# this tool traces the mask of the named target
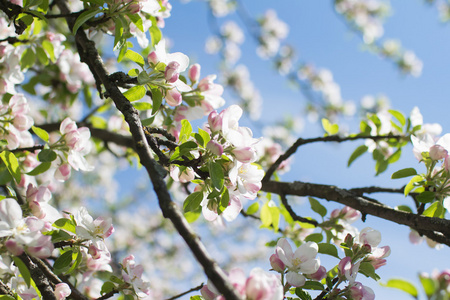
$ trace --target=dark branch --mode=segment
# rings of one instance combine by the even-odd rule
[[[271,181],[264,182],[261,191],[270,192],[282,195],[311,196],[343,204],[358,210],[363,214],[371,215],[397,223],[408,226],[415,230],[428,236],[432,235],[443,243],[450,246],[450,221],[445,219],[424,216],[393,209],[381,203],[368,200],[347,190],[333,186],[299,182],[292,183]]]
[[[31,277],[34,281],[36,285],[43,297],[43,299],[50,300],[56,300],[56,297],[50,283],[48,279],[43,272],[38,266],[38,265],[33,262],[28,255],[24,253],[24,254],[18,256],[23,262],[29,270]]]
[[[293,219],[295,221],[299,221],[304,223],[313,224],[316,228],[319,224],[317,221],[313,220],[298,216],[293,210],[284,194],[280,194],[280,197],[283,204],[290,215]]]
[[[183,238],[200,264],[203,266],[205,273],[219,291],[227,299],[240,299],[240,297],[234,290],[226,275],[208,253],[198,237],[192,229],[177,206],[172,200],[161,172],[161,168],[153,158],[140,121],[138,112],[125,97],[120,91],[115,83],[111,81],[97,50],[94,42],[90,41],[82,30],[78,30],[75,36],[75,38],[80,54],[81,60],[87,64],[96,77],[103,85],[106,91],[124,116],[129,126],[133,139],[136,151],[152,182],[164,217],[170,219],[178,232]],[[62,13],[66,14],[70,13],[66,3],[62,0],[58,0],[57,5]],[[76,18],[68,17],[66,19],[70,29],[75,25]]]
[[[371,135],[356,135],[352,136],[342,137],[338,135],[329,136],[321,137],[306,139],[300,138],[283,154],[279,157],[267,171],[262,181],[264,182],[270,180],[270,178],[283,161],[287,160],[290,156],[294,154],[300,146],[311,143],[320,142],[341,142],[357,140],[364,139],[370,139],[375,141],[379,140],[394,139],[400,139],[405,138],[405,136],[399,135],[369,136]]]
[[[194,291],[197,291],[201,289],[204,285],[204,283],[201,283],[200,285],[189,290],[185,292],[179,294],[165,300],[173,300],[177,299]]]

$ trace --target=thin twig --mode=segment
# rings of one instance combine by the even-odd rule
[[[201,283],[199,286],[192,288],[189,290],[179,294],[165,300],[172,300],[177,299],[192,292],[200,290],[204,285],[204,283]]]

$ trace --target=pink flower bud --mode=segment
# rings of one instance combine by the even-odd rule
[[[217,111],[213,111],[209,114],[208,118],[208,122],[211,132],[216,132],[222,129],[222,113],[218,114]]]
[[[63,300],[67,298],[71,293],[71,290],[69,286],[65,283],[58,283],[60,284],[56,284],[54,292],[55,296],[57,300]]]
[[[169,63],[165,69],[165,73],[164,74],[165,78],[169,83],[173,83],[177,81],[179,77],[179,74],[178,69],[180,65],[178,62],[174,61],[173,61]]]
[[[70,177],[71,173],[71,166],[68,164],[61,164],[55,172],[54,177],[59,181],[65,181]]]
[[[440,160],[444,158],[448,155],[448,151],[443,147],[439,145],[432,145],[429,150],[429,154],[431,159],[437,161],[435,160]]]
[[[334,209],[331,213],[330,217],[333,218],[338,218],[340,214],[340,210],[338,209]]]
[[[206,148],[211,151],[211,152],[217,156],[221,156],[223,153],[223,146],[216,141],[212,140],[210,140],[207,144]]]
[[[15,127],[20,131],[24,131],[30,129],[33,124],[34,123],[32,118],[26,115],[20,114],[19,114],[14,117],[13,122],[14,127]]]
[[[276,253],[272,255],[271,255],[270,259],[270,263],[272,267],[276,272],[283,273],[286,267],[284,263],[281,260]]]
[[[152,64],[156,65],[159,61],[159,59],[155,51],[152,51],[148,56],[147,58],[150,65]]]
[[[182,102],[182,95],[176,89],[172,89],[167,91],[165,99],[166,99],[167,104],[168,104],[171,106],[179,106]]]
[[[317,281],[321,281],[322,279],[326,277],[326,268],[324,266],[320,266],[318,270],[314,273],[308,276],[312,279]]]
[[[239,147],[241,148],[236,148],[231,151],[237,160],[243,163],[250,163],[255,161],[257,157],[257,155],[255,151],[252,147]]]
[[[198,64],[193,64],[189,69],[188,73],[189,79],[190,79],[192,83],[194,83],[198,81],[200,76],[200,72],[201,66]]]
[[[8,251],[12,254],[16,256],[18,256],[22,254],[24,250],[23,250],[22,246],[19,245],[16,241],[12,240],[7,240],[5,244],[6,247]]]
[[[375,299],[375,295],[372,289],[361,284],[362,283],[357,282],[352,286],[350,288],[351,299],[371,300]]]
[[[99,259],[101,257],[101,253],[99,249],[92,244],[89,247],[88,252],[92,257],[94,259]]]

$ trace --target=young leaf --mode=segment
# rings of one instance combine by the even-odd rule
[[[392,174],[391,179],[397,179],[412,176],[417,175],[417,171],[413,168],[407,168],[396,171]]]
[[[439,201],[437,201],[432,204],[424,211],[422,215],[429,217],[435,217],[439,218],[442,217],[442,216],[445,211],[444,207],[442,205]]]
[[[188,212],[196,210],[200,205],[203,199],[203,192],[193,192],[195,193],[191,193],[185,200],[183,206],[183,210],[184,212]]]
[[[319,282],[315,281],[306,281],[304,285],[302,287],[303,289],[316,290],[324,290],[324,286]]]
[[[406,124],[406,120],[402,113],[398,111],[394,110],[388,110],[391,115],[396,119],[400,122],[399,123],[403,126]]]
[[[420,202],[423,203],[428,203],[434,200],[435,198],[435,193],[430,191],[424,191],[418,195],[416,199]]]
[[[311,197],[308,197],[311,207],[312,210],[317,213],[322,217],[326,217],[325,216],[327,213],[327,209],[317,200]]]
[[[246,212],[248,215],[252,215],[256,213],[259,209],[259,204],[260,203],[256,202],[254,203],[248,207],[247,212]]]
[[[349,167],[353,162],[355,160],[360,156],[365,153],[368,149],[369,148],[365,145],[360,145],[362,146],[357,147],[353,153],[351,155],[348,161],[348,162],[347,166]]]
[[[323,128],[328,135],[334,135],[338,133],[339,129],[339,128],[338,124],[333,124],[327,119],[323,118],[322,120],[322,124]]]
[[[47,171],[51,166],[51,162],[44,162],[40,164],[31,171],[25,174],[32,176],[35,176],[43,173]]]
[[[40,151],[37,157],[38,157],[39,161],[44,162],[50,162],[54,161],[57,157],[57,156],[56,152],[50,149],[42,149],[44,150]]]
[[[224,184],[224,173],[221,164],[220,164],[216,162],[211,162],[209,165],[209,169],[212,183],[215,188],[220,191],[222,188]]]
[[[36,135],[44,141],[48,143],[49,141],[49,136],[48,132],[43,129],[40,128],[35,126],[31,126],[33,127],[31,128]]]
[[[421,175],[417,175],[413,177],[405,187],[404,189],[404,193],[405,197],[412,191],[415,186],[414,185],[414,184],[423,180],[423,177]]]
[[[417,299],[418,297],[418,292],[415,286],[411,283],[410,282],[403,279],[389,279],[386,284],[382,284],[383,286],[388,287],[395,288],[403,291],[409,294],[415,298]]]
[[[29,47],[25,49],[21,57],[20,64],[22,70],[27,69],[31,67],[35,64],[36,59],[36,55],[33,49],[34,48]]]
[[[138,53],[132,50],[127,50],[125,54],[125,57],[138,64],[142,67],[144,67],[145,63],[145,62],[142,56]]]
[[[338,252],[336,246],[332,244],[326,243],[318,243],[319,250],[317,251],[320,253],[329,255],[335,257],[339,259]]]
[[[18,268],[28,288],[30,287],[31,279],[31,275],[29,270],[25,264],[20,258],[13,256],[14,263]]]
[[[55,262],[53,266],[55,268],[53,269],[57,269],[61,270],[68,267],[71,263],[73,259],[72,258],[73,251],[71,250],[67,250],[69,251],[64,252]]]
[[[183,142],[188,140],[192,132],[192,127],[188,120],[184,119],[181,122],[181,128],[179,136],[180,138],[180,143],[184,143]]]
[[[320,243],[323,239],[323,235],[320,233],[315,233],[308,235],[305,239],[305,241],[312,241],[318,243]]]
[[[151,89],[152,95],[152,107],[153,105],[152,111],[152,115],[155,115],[156,113],[159,109],[162,103],[162,95],[161,91],[157,88],[153,88]]]
[[[17,159],[13,153],[9,151],[6,150],[1,153],[0,152],[0,157],[3,161],[8,171],[12,176],[15,180],[18,184],[21,180],[21,173],[19,168],[19,164]]]
[[[103,8],[96,8],[98,9],[89,10],[82,13],[77,19],[73,27],[72,34],[75,35],[80,27],[89,20],[93,18],[98,14],[102,12]]]
[[[131,102],[136,101],[142,99],[146,94],[146,89],[144,86],[138,85],[132,87],[122,94]]]

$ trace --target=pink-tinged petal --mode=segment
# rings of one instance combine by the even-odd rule
[[[202,213],[204,217],[207,221],[213,221],[217,219],[218,215],[216,212],[210,210],[207,206],[203,206],[202,209]]]
[[[282,262],[289,267],[292,267],[292,261],[294,254],[292,250],[291,246],[288,241],[284,238],[280,238],[277,243],[276,252],[276,253]]]
[[[318,245],[314,242],[308,242],[303,244],[296,250],[294,254],[294,258],[298,258],[299,259],[303,262],[313,259],[317,256],[318,252]]]
[[[189,57],[186,55],[180,52],[177,52],[173,53],[167,54],[166,58],[166,62],[170,62],[169,63],[173,61],[177,62],[179,64],[177,68],[180,73],[185,71],[189,65]]]
[[[167,92],[165,97],[167,104],[169,104],[171,106],[179,106],[182,102],[182,96],[176,89],[172,89]]]
[[[360,243],[364,244],[368,244],[372,247],[377,247],[378,245],[381,241],[381,233],[378,231],[369,227],[367,227],[362,230],[361,231],[359,238],[360,239]]]
[[[188,74],[189,78],[193,84],[199,80],[201,67],[199,64],[193,64],[189,69]]]
[[[192,90],[192,88],[188,85],[182,81],[180,80],[178,80],[173,83],[173,85],[179,90],[177,91],[183,92],[187,92]]]
[[[300,269],[302,273],[307,274],[311,274],[316,273],[320,266],[320,260],[318,259],[312,259],[300,264]]]
[[[448,133],[447,133],[438,140],[436,144],[439,145],[440,145],[446,149],[448,151],[450,151],[450,134]]]
[[[310,278],[316,281],[320,281],[326,277],[327,275],[326,268],[324,266],[320,266],[318,270],[314,273],[309,276]]]
[[[304,285],[306,281],[306,278],[302,275],[291,271],[287,273],[286,278],[287,282],[291,285],[295,287],[300,287]]]
[[[71,132],[71,131],[75,131],[77,130],[77,126],[75,122],[68,117],[62,121],[60,125],[60,130],[61,134],[65,134]]]
[[[15,228],[19,222],[23,219],[21,207],[20,206],[15,199],[9,198],[7,198],[0,201],[0,220],[5,221],[10,227],[11,228]]]
[[[228,206],[224,211],[222,215],[225,220],[230,222],[234,220],[239,214],[243,207],[241,200],[236,196],[230,196],[230,202]]]
[[[24,251],[23,247],[16,242],[17,241],[11,240],[7,240],[5,243],[6,249],[12,254],[16,256],[17,256],[21,255]]]
[[[201,288],[200,292],[202,296],[205,300],[214,300],[217,296],[217,294],[216,294],[209,289],[207,285],[206,285]]]

